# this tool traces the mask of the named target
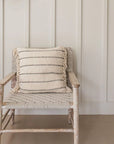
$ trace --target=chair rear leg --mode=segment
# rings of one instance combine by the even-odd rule
[[[72,117],[73,109],[71,107],[68,111],[68,124],[71,125],[72,123]]]
[[[2,109],[0,107],[0,132],[2,130]],[[2,134],[0,133],[0,144],[2,143],[1,140],[1,138]]]
[[[2,133],[1,135],[2,125],[2,106],[3,100],[4,90],[4,86],[2,85],[0,85],[0,144],[1,144],[1,139]]]
[[[12,125],[14,125],[15,121],[15,109],[11,110],[13,111],[12,121]]]

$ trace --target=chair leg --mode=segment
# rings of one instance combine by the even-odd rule
[[[68,123],[70,126],[71,122],[71,109],[68,109]]]
[[[0,85],[0,144],[1,144],[1,136],[2,134],[1,135],[2,125],[2,105],[4,92],[4,86],[2,85]]]
[[[11,110],[13,111],[12,121],[12,125],[14,125],[15,119],[15,109]]]
[[[71,125],[72,124],[73,114],[73,109],[71,107],[68,111],[68,124]]]
[[[74,110],[74,144],[79,144],[79,128],[78,119],[77,112],[78,111]]]
[[[2,109],[0,107],[0,130],[2,130]],[[0,132],[0,144],[1,144],[1,138],[2,134]]]
[[[79,93],[78,95],[78,90],[79,89],[75,88],[73,90],[73,98],[74,96],[73,100],[74,104],[73,109],[73,121],[74,135],[74,144],[79,144],[79,119],[78,106],[78,99]]]

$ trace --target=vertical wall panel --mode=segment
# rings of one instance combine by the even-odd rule
[[[108,100],[110,101],[114,101],[114,0],[109,0],[109,6],[108,10],[109,8],[108,17]]]
[[[53,23],[54,25],[53,20],[54,20],[53,17],[52,13],[54,12],[53,9],[53,4],[52,0],[47,0],[49,1],[43,0],[31,0],[30,3],[30,46],[33,47],[48,47],[52,46],[52,42],[53,28]]]
[[[22,0],[17,1],[13,0],[4,0],[4,74],[5,76],[12,71],[12,50],[15,48],[20,47],[24,47],[24,36],[25,32],[24,27],[24,21],[25,17],[24,16],[25,10],[24,6],[24,1]],[[8,93],[8,86],[9,86],[8,84],[6,88],[5,95]]]
[[[78,0],[57,0],[56,3],[56,45],[59,46],[71,47],[73,49],[74,61],[75,61],[74,68],[76,73],[77,61],[78,58],[76,48],[77,47],[76,38],[76,32],[77,34],[76,28],[76,24],[78,24],[78,22],[76,22],[76,17],[78,14],[76,13],[76,9],[78,6],[76,5]]]
[[[85,101],[105,101],[106,95],[106,90],[105,92],[106,86],[106,77],[104,77],[105,73],[105,67],[104,63],[105,59],[105,50],[103,46],[104,41],[103,40],[104,21],[104,2],[101,0],[83,0],[83,4],[82,9],[83,13],[82,14],[82,100]]]
[[[5,71],[5,75],[9,73],[10,71],[11,73],[11,65],[12,49],[16,48],[17,47],[24,47],[24,17],[25,10],[24,7],[24,1],[22,0],[17,1],[13,0],[5,0],[5,4],[4,4],[5,9],[4,22],[4,52],[5,66],[4,64]]]
[[[75,19],[76,21],[75,14],[75,9],[76,5],[75,0],[57,0],[56,5],[56,44],[59,45],[70,47],[76,48],[75,47]]]

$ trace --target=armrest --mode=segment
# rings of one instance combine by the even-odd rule
[[[11,73],[5,77],[1,80],[0,81],[0,85],[4,85],[10,81],[16,74],[17,73],[13,72]]]
[[[73,87],[78,88],[80,87],[80,84],[75,74],[73,73],[75,72],[69,72],[68,74],[70,82]]]

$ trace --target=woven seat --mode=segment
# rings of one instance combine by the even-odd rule
[[[5,97],[3,108],[19,109],[28,108],[56,108],[60,109],[61,108],[70,108],[71,105],[73,100],[72,99],[72,93],[48,93],[32,94],[24,94],[20,93],[14,94],[10,93],[10,94],[6,99]]]

